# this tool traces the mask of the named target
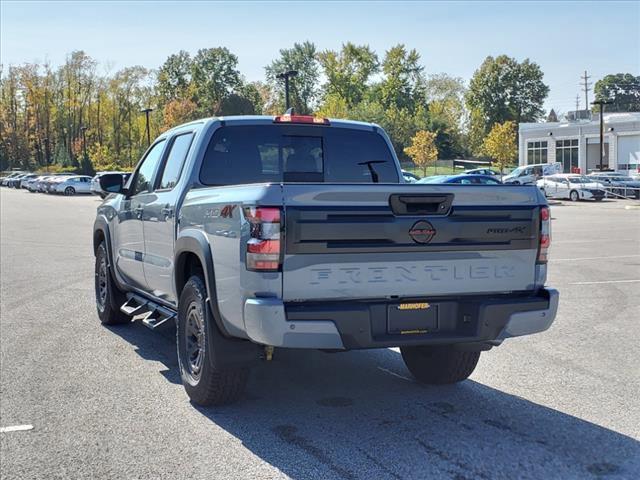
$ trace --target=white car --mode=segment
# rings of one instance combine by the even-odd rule
[[[518,184],[522,185],[531,184],[535,184],[538,179],[542,177],[561,173],[563,168],[561,162],[555,162],[557,163],[534,164],[518,167],[509,174],[503,177],[503,183],[508,184]]]
[[[55,183],[55,193],[62,193],[68,196],[74,195],[77,193],[91,193],[90,187],[91,185],[91,176],[69,176],[71,177],[66,177]]]
[[[537,181],[537,185],[546,197],[558,199],[568,199],[572,201],[591,199],[597,201],[601,201],[605,196],[606,192],[604,187],[601,183],[595,182],[588,177],[578,174],[555,174],[557,175],[546,176]]]

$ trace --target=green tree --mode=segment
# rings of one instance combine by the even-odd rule
[[[484,140],[482,149],[485,154],[492,159],[492,163],[500,170],[501,176],[504,169],[515,161],[517,157],[517,127],[514,121],[507,121],[502,123],[496,123],[492,128]]]
[[[339,118],[343,119],[350,118],[350,111],[347,102],[340,94],[334,93],[325,96],[325,98],[322,104],[316,113],[318,116],[330,118]]]
[[[414,136],[411,142],[411,146],[405,148],[404,151],[413,161],[416,166],[422,169],[424,177],[426,173],[428,167],[436,162],[438,158],[438,150],[436,146],[436,133],[423,130],[419,130]]]
[[[462,79],[442,73],[428,76],[425,88],[428,105],[429,121],[429,130],[437,132],[437,142],[440,158],[445,159],[455,158],[466,154],[465,135],[464,129],[468,115],[464,103],[465,87]]]
[[[533,122],[539,120],[543,114],[543,103],[550,89],[543,82],[543,72],[537,64],[527,59],[520,63],[514,59],[505,55],[494,57],[488,56],[473,76],[466,95],[467,106],[471,113],[471,128],[483,138],[495,123],[501,123],[511,120],[517,123],[524,122]]]
[[[226,97],[240,88],[242,84],[242,77],[237,67],[239,59],[225,47],[218,47],[199,50],[193,60],[192,69],[192,77],[194,97],[201,115],[212,115]]]
[[[399,44],[387,51],[382,62],[382,71],[384,75],[379,91],[381,104],[387,108],[394,107],[401,109],[406,108],[413,111],[417,105],[424,102],[424,95],[425,79],[423,73],[424,67],[420,65],[420,54],[414,49],[408,51],[404,45]]]
[[[337,98],[343,99],[347,107],[351,108],[362,101],[368,86],[371,76],[379,71],[379,63],[377,55],[366,45],[361,47],[349,42],[342,45],[342,50],[338,51],[327,50],[318,54],[318,58],[327,79],[324,89],[324,93],[335,104]]]
[[[620,73],[607,75],[596,82],[594,89],[595,95],[597,100],[604,100],[614,102],[606,107],[606,111],[615,112],[636,112],[640,111],[640,76],[635,76],[629,73]]]
[[[314,110],[319,91],[318,80],[320,71],[316,48],[312,42],[306,41],[302,43],[295,43],[291,49],[281,49],[279,58],[275,59],[265,68],[267,80],[277,100],[274,108],[280,112],[284,111],[285,99],[284,84],[282,80],[278,79],[277,75],[285,71],[294,70],[299,73],[290,82],[290,101],[296,112],[302,114],[309,114]]]
[[[193,68],[193,63],[188,52],[181,51],[176,54],[170,55],[158,71],[157,78],[156,90],[160,105],[165,105],[174,100],[180,100],[188,98],[190,93],[191,79]]]

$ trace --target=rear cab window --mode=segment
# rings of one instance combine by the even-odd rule
[[[272,182],[380,183],[399,183],[399,177],[394,158],[384,138],[374,131],[324,126],[290,125],[228,125],[216,130],[208,146],[200,173],[200,180],[203,184],[212,186]]]

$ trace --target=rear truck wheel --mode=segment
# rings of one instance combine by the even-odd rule
[[[444,345],[442,346],[421,346],[401,347],[401,353],[405,364],[411,373],[418,381],[428,384],[450,384],[462,381],[468,378],[474,370],[479,360],[480,351],[457,350],[453,345]]]
[[[215,406],[233,403],[239,399],[244,391],[248,379],[249,371],[248,366],[225,366],[215,365],[211,358],[212,354],[207,348],[214,343],[207,340],[209,335],[220,335],[211,314],[206,302],[207,295],[204,281],[198,275],[190,277],[182,291],[179,301],[177,332],[177,348],[179,367],[183,385],[190,399],[196,404],[203,406]]]
[[[96,252],[95,269],[95,293],[98,316],[102,324],[107,325],[114,325],[130,323],[132,318],[120,311],[120,306],[125,303],[126,299],[124,295],[116,286],[109,270],[108,260],[105,242],[102,242],[98,247]]]
[[[74,188],[72,187],[68,187],[64,190],[64,194],[67,196],[72,196],[76,193]]]
[[[579,194],[577,191],[573,190],[570,193],[570,200],[574,202],[577,202],[579,199]]]

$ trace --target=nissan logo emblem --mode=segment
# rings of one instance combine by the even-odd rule
[[[426,221],[417,221],[411,228],[408,232],[413,241],[417,243],[426,244],[430,242],[436,233],[435,229],[430,222]]]

